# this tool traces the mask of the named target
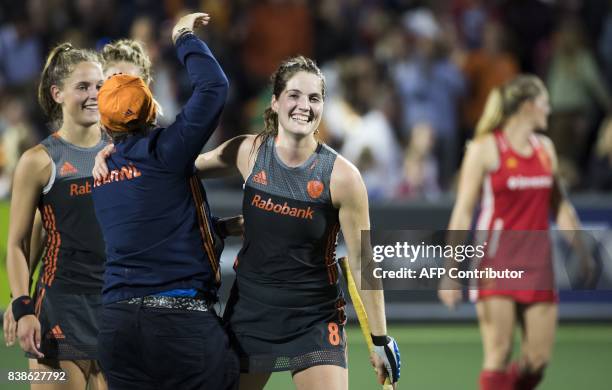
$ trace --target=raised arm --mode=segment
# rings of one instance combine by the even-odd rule
[[[193,90],[192,95],[172,125],[160,132],[156,148],[160,158],[171,170],[180,171],[191,168],[195,159],[216,128],[225,102],[229,85],[227,78],[208,46],[192,33],[194,28],[208,23],[208,15],[200,13],[185,16],[174,26],[173,33],[178,58],[185,67],[191,81]]]
[[[233,138],[223,143],[213,150],[199,155],[195,162],[195,168],[197,173],[200,178],[208,178],[225,177],[235,175],[239,173],[246,179],[250,173],[249,165],[250,156],[253,149],[254,135],[242,135]]]
[[[225,142],[214,149],[208,152],[200,154],[195,160],[194,167],[199,177],[203,179],[233,176],[240,173],[245,180],[250,173],[255,160],[256,150],[254,146],[255,139],[255,135],[242,135],[233,138]],[[109,173],[106,160],[114,151],[114,144],[109,144],[96,155],[94,167],[92,173],[94,180],[102,180]]]
[[[7,245],[7,269],[11,291],[15,300],[13,304],[13,313],[18,323],[17,327],[19,342],[23,350],[43,357],[38,350],[41,338],[40,331],[40,324],[33,312],[33,303],[29,297],[29,291],[30,271],[29,267],[30,245],[34,217],[37,205],[42,189],[50,177],[51,171],[51,161],[41,145],[27,151],[21,158],[15,171],[10,212],[10,221]],[[20,305],[18,310],[14,310],[16,305]]]

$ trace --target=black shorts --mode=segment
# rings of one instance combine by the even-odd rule
[[[101,294],[80,294],[61,292],[39,283],[34,297],[37,315],[41,325],[41,346],[40,351],[44,354],[46,359],[63,360],[94,360],[98,358],[97,347],[98,321],[102,306],[101,301]],[[27,355],[32,359],[34,356]]]
[[[175,390],[182,389],[202,389],[221,390],[237,388],[239,373],[238,360],[235,354],[229,347],[229,340],[221,324],[220,318],[213,311],[203,312],[174,309],[145,307],[137,304],[115,303],[104,306],[99,337],[100,353],[100,362],[110,390],[161,389]]]
[[[326,365],[334,365],[347,368],[344,302],[341,292],[325,301],[313,302],[296,296],[297,305],[274,305],[266,298],[268,287],[251,285],[243,279],[235,282],[225,313],[224,319],[229,326],[232,342],[240,358],[241,371],[246,373],[287,371],[298,372],[313,366]],[[286,303],[288,294],[291,289],[283,289],[269,294],[285,294],[282,300]]]

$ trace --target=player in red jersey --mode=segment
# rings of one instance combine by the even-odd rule
[[[490,93],[484,112],[477,126],[475,140],[469,144],[462,166],[457,197],[448,227],[449,231],[469,230],[477,200],[481,197],[481,209],[476,228],[496,234],[506,231],[525,231],[509,233],[504,235],[520,234],[526,240],[539,240],[521,244],[526,251],[539,251],[537,255],[530,253],[529,273],[545,281],[541,284],[525,282],[508,288],[478,290],[477,310],[484,352],[484,358],[480,379],[480,390],[534,389],[541,380],[545,368],[551,356],[557,320],[557,298],[554,289],[549,245],[542,232],[548,230],[550,214],[554,216],[561,230],[576,231],[581,227],[574,209],[560,187],[556,174],[558,165],[554,146],[548,137],[535,133],[540,129],[546,129],[550,110],[548,94],[542,81],[535,76],[521,75]],[[513,253],[513,257],[496,255],[486,259],[488,266],[507,266],[517,269],[527,266]],[[461,289],[450,289],[443,284],[438,296],[447,307],[452,308],[461,300]],[[522,336],[521,355],[518,363],[509,365],[512,349],[514,328],[517,323],[521,324]]]

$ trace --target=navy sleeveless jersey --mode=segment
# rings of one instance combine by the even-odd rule
[[[264,372],[288,370],[297,371],[316,365],[329,364],[346,367],[344,298],[338,281],[339,269],[335,256],[339,224],[338,209],[333,207],[330,192],[330,178],[337,153],[321,143],[307,161],[297,167],[288,167],[277,156],[273,138],[269,138],[260,146],[254,167],[244,186],[243,212],[245,224],[244,243],[235,263],[236,277],[224,316],[229,323],[241,358],[241,370],[248,372]]]
[[[50,180],[44,188],[39,204],[39,208],[47,235],[43,257],[43,264],[39,280],[48,289],[68,290],[75,293],[101,293],[104,262],[105,261],[103,237],[95,215],[91,193],[93,182],[91,174],[96,154],[109,142],[104,135],[98,144],[90,148],[83,148],[68,143],[56,133],[41,142],[53,162]]]
[[[238,256],[237,275],[265,285],[276,285],[284,283],[316,293],[337,295],[338,266],[335,257],[336,242],[339,230],[338,210],[332,206],[330,191],[330,177],[337,153],[327,146],[320,143],[313,155],[299,167],[288,167],[277,156],[273,138],[269,138],[260,148],[254,167],[244,186],[243,212],[245,223],[245,236],[243,246]]]

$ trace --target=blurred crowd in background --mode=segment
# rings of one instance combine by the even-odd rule
[[[606,120],[612,113],[612,0],[155,0],[1,0],[0,9],[0,197],[9,197],[11,176],[20,154],[53,131],[36,102],[36,88],[48,49],[61,42],[70,40],[75,46],[99,49],[108,42],[126,37],[142,41],[154,65],[152,89],[163,110],[162,125],[172,121],[192,91],[185,74],[175,56],[170,37],[174,18],[189,11],[205,11],[212,15],[212,22],[199,34],[207,41],[231,80],[231,90],[221,123],[209,147],[237,134],[258,132],[263,126],[262,114],[270,99],[269,77],[283,59],[299,53],[316,59],[326,75],[327,94],[320,138],[353,162],[361,170],[372,202],[414,199],[433,200],[454,188],[465,144],[471,137],[489,91],[524,71],[540,76],[549,89],[552,111],[547,132],[557,146],[563,180],[572,191],[612,191],[612,121]],[[214,186],[239,189],[234,180]]]

